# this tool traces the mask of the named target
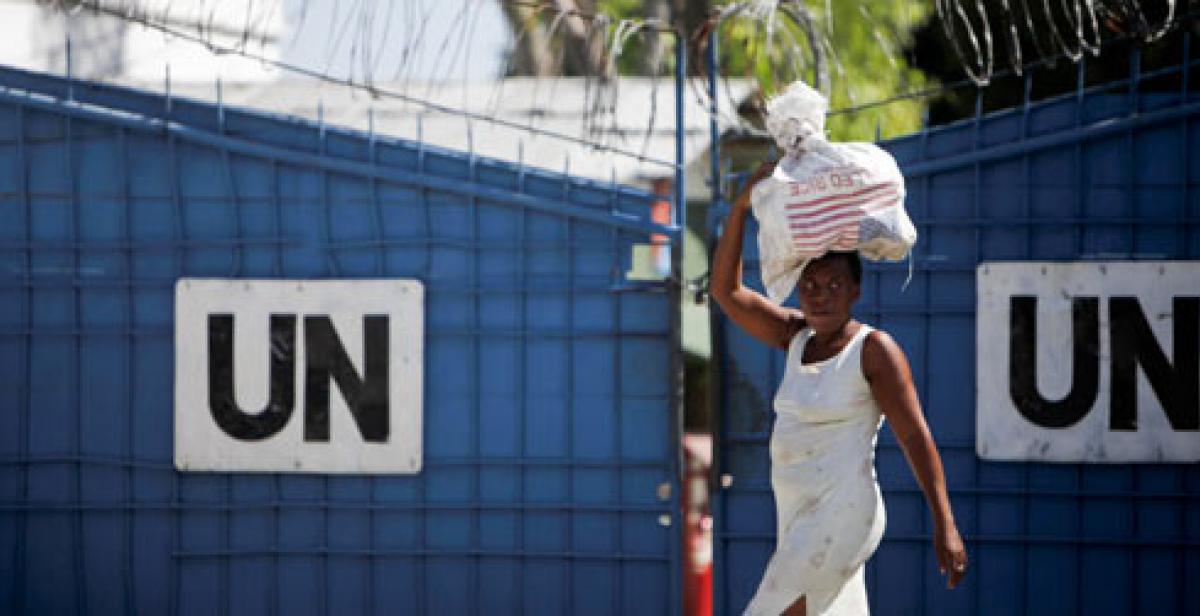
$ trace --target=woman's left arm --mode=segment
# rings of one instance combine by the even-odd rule
[[[924,418],[916,392],[907,358],[892,338],[883,331],[877,330],[870,333],[864,343],[862,362],[863,372],[869,383],[874,397],[898,442],[923,491],[935,524],[934,545],[941,574],[949,572],[948,587],[953,589],[965,573],[967,564],[967,554],[955,523],[946,488],[943,468],[935,443]]]

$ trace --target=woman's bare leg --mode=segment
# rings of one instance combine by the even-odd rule
[[[806,596],[802,595],[790,606],[783,612],[783,616],[806,616]]]

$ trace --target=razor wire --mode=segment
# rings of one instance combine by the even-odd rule
[[[254,29],[259,25],[248,21],[236,40],[228,41],[229,31],[216,25],[214,2],[201,18],[188,20],[192,27],[181,26],[171,15],[169,1],[167,10],[159,12],[148,11],[142,2],[121,0],[115,2],[100,0],[55,0],[52,4],[70,15],[85,11],[118,19],[160,32],[165,35],[202,46],[215,55],[236,55],[282,71],[334,85],[362,91],[373,97],[394,99],[417,106],[427,111],[462,117],[467,123],[476,121],[553,139],[598,151],[630,158],[645,163],[668,167],[678,166],[675,162],[646,155],[644,149],[640,152],[588,136],[599,132],[599,125],[593,117],[594,113],[585,113],[585,130],[583,136],[577,136],[499,117],[493,113],[481,113],[436,102],[385,86],[362,77],[337,77],[330,75],[328,69],[315,69],[283,61],[255,50],[248,42],[266,40],[268,35]],[[612,91],[597,87],[585,103],[592,110],[612,110],[601,103],[605,96],[612,100]],[[349,26],[334,19],[329,25],[334,46],[338,45]],[[604,24],[594,30],[607,38],[610,29]],[[641,23],[635,31],[643,30],[656,25]],[[588,18],[605,19],[602,15],[581,15]],[[355,9],[365,6],[359,1]],[[362,64],[369,65],[369,61],[364,59]]]
[[[647,37],[672,32],[681,45],[682,28],[668,20],[653,18],[616,18],[596,8],[585,10],[575,0],[491,0],[527,11],[531,18],[513,26],[514,49],[531,36],[548,41],[554,77],[534,80],[533,103],[536,108],[545,88],[546,104],[552,108],[572,40],[599,50],[596,65],[582,72],[584,93],[579,135],[541,128],[534,112],[523,122],[499,117],[505,81],[500,79],[482,112],[468,110],[465,97],[460,108],[429,101],[433,85],[427,82],[424,97],[411,94],[415,48],[428,34],[430,15],[439,8],[436,2],[410,1],[399,3],[404,15],[400,59],[390,72],[389,87],[380,85],[382,45],[391,44],[394,4],[360,0],[339,4],[348,9],[327,23],[325,67],[300,66],[270,57],[263,50],[277,38],[267,25],[285,0],[242,1],[204,0],[188,3],[167,0],[38,0],[72,14],[84,10],[113,17],[204,46],[215,55],[237,55],[297,75],[416,105],[424,109],[547,137],[648,163],[671,166],[675,163],[647,156],[647,148],[658,121],[659,66],[647,71],[652,82],[650,108],[640,144],[618,126],[616,100],[621,96],[620,62],[632,41],[645,46]],[[1180,19],[1176,0],[1165,0],[1153,5],[1137,0],[950,0],[933,0],[933,15],[969,82],[984,88],[999,74],[1021,74],[1029,66],[1098,55],[1106,40],[1134,38],[1149,42],[1162,38]],[[848,83],[850,77],[835,36],[833,0],[742,0],[712,6],[709,20],[689,34],[692,67],[704,67],[703,47],[710,32],[725,43],[721,29],[736,21],[750,24],[753,34],[742,41],[753,53],[780,60],[772,68],[779,83],[805,78],[828,95],[837,83],[849,104],[831,108],[830,114],[852,113],[902,100],[931,97],[961,86],[959,82],[927,88],[908,89],[866,101]],[[449,75],[457,68],[466,71],[479,14],[465,4],[440,42],[434,62]],[[690,96],[725,126],[760,133],[735,111],[741,103],[725,78],[720,105],[710,100],[703,70],[688,76]],[[862,23],[893,67],[904,66],[899,62],[908,33],[887,28],[864,4],[859,6]],[[330,76],[332,57],[348,46],[352,70],[347,77]],[[216,17],[237,9],[243,12],[240,28]],[[308,24],[308,0],[300,1],[297,30]],[[503,70],[513,72],[516,53],[510,53]]]
[[[1034,60],[1064,57],[1078,63],[1085,54],[1099,56],[1106,29],[1110,35],[1126,36],[1150,43],[1162,38],[1175,24],[1179,13],[1177,0],[1162,0],[1157,6],[1162,16],[1155,24],[1140,0],[1033,0],[1028,0],[999,0],[988,5],[982,0],[935,0],[935,7],[940,24],[967,77],[981,87],[987,85],[994,76],[996,61],[993,29],[1002,31],[1010,69],[1019,76],[1024,69],[1026,55],[1023,40],[1028,40],[1036,52]]]

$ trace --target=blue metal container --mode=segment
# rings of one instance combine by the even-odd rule
[[[650,194],[434,148],[193,101],[8,69],[0,70],[0,386],[8,398],[0,408],[0,613],[674,613],[678,611],[678,461],[673,293],[667,283],[627,281],[630,247],[653,233],[676,234],[649,221]],[[183,276],[230,278],[414,278],[424,283],[426,296],[424,467],[415,477],[181,473],[172,469],[173,284]]]

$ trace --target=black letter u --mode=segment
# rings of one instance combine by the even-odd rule
[[[1037,296],[1012,296],[1011,301],[1009,383],[1010,396],[1018,411],[1027,419],[1036,425],[1048,428],[1061,428],[1075,424],[1091,410],[1098,394],[1099,348],[1098,299],[1093,297],[1080,297],[1072,299],[1073,345],[1072,385],[1067,397],[1057,401],[1048,401],[1037,389],[1037,329],[1036,318]]]
[[[262,411],[252,414],[244,411],[237,405],[234,384],[235,366],[233,348],[234,314],[210,314],[208,320],[209,404],[212,415],[217,425],[230,436],[245,441],[263,440],[279,432],[288,423],[294,407],[295,341],[296,319],[295,315],[270,315],[270,388],[269,401]]]

